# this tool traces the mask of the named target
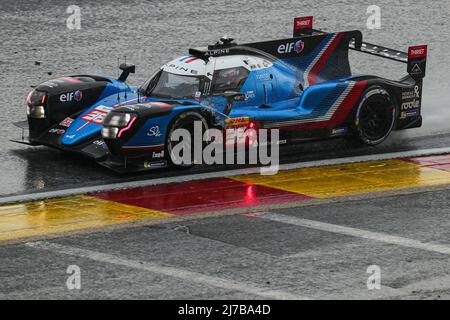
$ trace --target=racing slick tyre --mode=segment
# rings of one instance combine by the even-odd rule
[[[396,107],[389,93],[383,88],[379,86],[372,86],[364,94],[356,111],[355,120],[355,129],[356,133],[355,138],[358,143],[373,146],[377,145],[386,140],[394,128],[396,116]]]
[[[166,145],[168,161],[171,166],[182,169],[186,169],[200,163],[195,163],[195,138],[200,140],[196,142],[202,144],[202,152],[203,150],[203,135],[206,130],[208,130],[208,122],[199,112],[189,111],[178,116],[173,122],[168,131]],[[200,137],[194,137],[195,122],[201,122],[202,126],[202,136]],[[178,129],[185,129],[189,134],[189,139],[184,139],[188,136],[180,136]],[[189,161],[182,161],[185,159]],[[185,153],[191,153],[189,155]]]

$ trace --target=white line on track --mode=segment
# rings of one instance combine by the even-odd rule
[[[450,255],[450,247],[445,245],[440,244],[426,243],[411,239],[387,234],[349,227],[332,224],[290,216],[277,214],[267,213],[268,214],[255,215],[256,217],[272,221],[308,228],[332,233],[355,237],[401,246],[405,247],[412,248],[448,255]]]
[[[266,299],[287,300],[311,300],[310,298],[278,290],[274,290],[263,287],[259,287],[250,283],[244,283],[222,278],[206,275],[199,273],[173,267],[163,266],[148,262],[132,260],[117,256],[85,249],[62,245],[54,243],[42,241],[25,243],[28,246],[37,249],[45,250],[57,253],[90,259],[99,262],[123,266],[135,269],[146,271],[157,274],[176,278],[181,280],[228,290],[234,290],[251,295]]]
[[[0,204],[39,200],[82,194],[127,189],[158,185],[173,183],[178,183],[216,178],[230,177],[239,175],[254,174],[259,174],[264,169],[267,173],[267,168],[256,167],[254,168],[249,168],[214,172],[193,174],[177,176],[128,182],[76,188],[19,195],[0,197]],[[355,163],[370,161],[386,160],[413,157],[437,155],[450,153],[450,148],[436,148],[434,149],[428,149],[400,152],[370,155],[323,160],[285,164],[279,166],[279,171],[283,171],[304,168]]]

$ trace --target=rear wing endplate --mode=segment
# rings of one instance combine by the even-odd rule
[[[428,52],[428,47],[425,45],[409,47],[408,53],[397,50],[365,42],[362,41],[362,33],[361,38],[350,41],[349,46],[350,49],[380,57],[408,64],[407,70],[411,77],[417,80],[425,77],[426,73],[426,64]],[[319,30],[313,29],[313,19],[312,15],[307,17],[299,17],[294,19],[294,29],[293,33],[294,37],[306,36],[310,36],[318,34],[326,34],[326,32]]]
[[[428,48],[425,44],[421,46],[410,47],[408,51],[408,73],[415,79],[421,79],[425,77],[426,73],[426,64],[428,53]]]

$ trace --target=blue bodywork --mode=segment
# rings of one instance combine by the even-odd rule
[[[314,139],[357,134],[361,142],[371,145],[381,143],[392,131],[421,127],[422,86],[426,68],[427,46],[410,47],[407,53],[363,42],[361,32],[357,30],[333,33],[312,29],[312,16],[294,19],[294,32],[292,38],[243,44],[234,43],[233,39],[223,38],[217,43],[206,48],[189,49],[189,54],[165,64],[160,70],[140,87],[128,86],[125,82],[129,74],[135,72],[135,65],[120,65],[122,73],[118,79],[89,75],[80,75],[49,80],[36,87],[27,98],[28,123],[19,122],[16,126],[31,131],[27,144],[44,145],[83,154],[110,168],[120,167],[129,169],[129,159],[136,160],[138,170],[165,166],[168,162],[166,150],[167,137],[174,123],[181,122],[186,112],[192,118],[200,118],[206,126],[225,130],[228,126],[253,125],[260,129],[280,129],[284,143]],[[408,64],[408,76],[397,82],[370,75],[352,75],[348,54],[350,49]],[[383,115],[373,121],[360,121],[359,113],[371,95],[377,95],[387,105],[386,109],[392,117],[379,139],[366,137],[359,131],[362,123],[375,127],[377,123],[383,122]],[[374,117],[378,117],[377,112],[372,112]]]
[[[330,76],[318,74],[319,80],[313,85],[306,84],[304,74],[309,67],[318,62],[317,58],[333,40],[333,34],[328,34],[314,49],[309,55],[272,60],[272,66],[261,70],[250,71],[247,78],[239,90],[246,95],[245,101],[235,103],[230,113],[226,116],[222,113],[225,105],[225,99],[221,97],[203,97],[197,100],[172,100],[181,104],[164,117],[151,118],[126,142],[125,146],[144,146],[161,145],[165,143],[169,125],[180,113],[194,109],[212,109],[218,123],[224,122],[226,118],[247,117],[261,122],[274,121],[290,121],[294,120],[312,122],[325,116],[350,85],[352,78],[347,75],[337,79],[326,79]],[[149,102],[170,100],[139,96],[137,93],[138,87],[130,87],[119,81],[110,79],[111,83],[107,86],[97,102],[81,114],[77,118],[63,136],[61,142],[65,147],[76,145],[100,135],[102,127],[101,123],[86,122],[82,118],[100,106],[115,108],[126,105]],[[159,128],[160,135],[148,136],[149,129],[156,126]],[[191,102],[191,105],[180,105],[185,102]],[[259,108],[263,105],[269,108]],[[347,54],[346,50],[343,54]]]

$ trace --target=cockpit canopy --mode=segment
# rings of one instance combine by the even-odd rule
[[[232,56],[212,57],[207,61],[201,59],[196,57],[186,56],[176,59],[166,64],[151,78],[142,86],[145,95],[170,99],[191,99],[198,98],[202,93],[206,83],[208,83],[210,93],[221,93],[227,91],[239,91],[244,84],[251,71],[261,70],[272,66],[271,62],[265,59],[259,57],[239,55]]]

